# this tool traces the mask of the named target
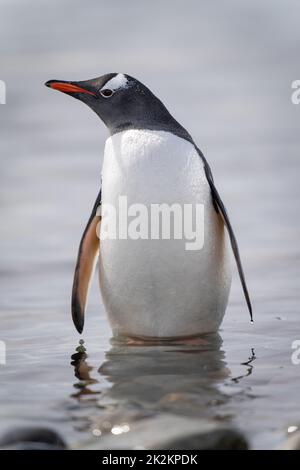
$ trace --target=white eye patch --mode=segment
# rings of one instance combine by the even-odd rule
[[[113,91],[117,91],[118,89],[125,88],[128,86],[128,81],[124,74],[119,73],[111,79],[102,87],[100,91],[105,90],[103,89],[108,89]]]

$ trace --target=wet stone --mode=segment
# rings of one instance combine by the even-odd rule
[[[17,428],[9,431],[0,437],[0,449],[23,450],[61,450],[66,449],[66,444],[60,435],[55,431],[45,428],[29,428],[26,427],[22,428]]]
[[[219,449],[238,450],[246,450],[248,447],[246,439],[239,431],[210,420],[191,419],[174,415],[167,414],[163,414],[153,418],[145,419],[139,422],[131,423],[126,432],[122,432],[122,426],[118,435],[108,434],[100,435],[92,440],[82,448],[86,449],[141,449],[200,450],[215,450]]]
[[[293,433],[284,443],[281,448],[281,450],[300,450],[300,431],[296,431],[298,432]]]

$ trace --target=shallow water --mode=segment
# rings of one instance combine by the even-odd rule
[[[236,1],[203,6],[192,0],[188,9],[178,1],[146,4],[111,1],[104,6],[93,0],[85,10],[79,1],[52,1],[41,8],[37,1],[22,2],[2,0],[0,22],[1,79],[7,83],[7,105],[0,105],[1,201],[0,340],[7,343],[7,365],[0,365],[0,432],[24,424],[49,426],[59,431],[70,445],[80,447],[95,437],[91,430],[101,427],[104,434],[110,433],[113,426],[166,412],[190,417],[209,418],[235,426],[244,432],[253,448],[275,448],[285,438],[288,427],[300,423],[299,401],[300,367],[291,363],[292,341],[300,339],[299,316],[299,262],[300,258],[299,183],[300,107],[291,104],[291,81],[300,78],[297,63],[300,39],[298,23],[300,8],[294,1],[261,3],[256,0],[245,6]],[[235,275],[226,317],[219,336],[204,337],[200,344],[189,345],[171,344],[144,346],[110,343],[110,332],[96,283],[92,289],[84,336],[88,357],[75,353],[79,338],[71,323],[69,301],[75,257],[79,238],[98,190],[103,147],[106,136],[104,127],[90,111],[79,103],[43,87],[43,82],[51,78],[82,79],[99,75],[111,71],[124,71],[144,81],[161,97],[176,117],[191,133],[211,164],[218,187],[226,202],[238,238],[254,306],[255,323],[251,326],[238,280]],[[68,15],[57,13],[62,7]]]

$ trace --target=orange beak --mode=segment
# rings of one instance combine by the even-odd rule
[[[49,81],[45,83],[46,86],[59,91],[66,93],[79,93],[88,94],[93,96],[97,96],[96,94],[90,91],[73,84],[68,82],[61,82],[53,80]]]

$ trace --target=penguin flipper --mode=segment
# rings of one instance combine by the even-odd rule
[[[251,321],[253,321],[252,308],[251,302],[246,282],[239,251],[238,245],[231,223],[224,204],[215,186],[212,173],[209,165],[207,161],[202,153],[199,148],[196,147],[197,152],[203,161],[205,173],[211,190],[212,198],[215,209],[217,213],[220,213],[227,229],[229,236],[231,245],[234,255],[238,271],[244,294],[250,315]]]
[[[101,216],[97,212],[98,205],[101,205],[101,189],[100,189],[91,214],[81,239],[79,247],[73,282],[71,308],[73,321],[76,328],[79,333],[82,333],[84,325],[84,316],[90,282],[93,274],[99,250],[99,240],[96,229],[98,224],[101,220]]]

